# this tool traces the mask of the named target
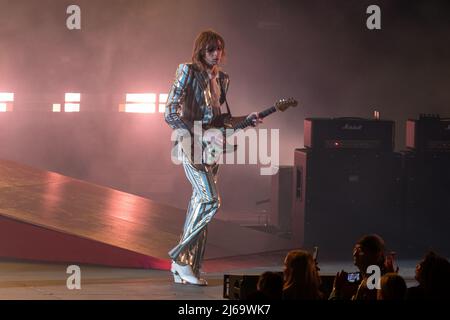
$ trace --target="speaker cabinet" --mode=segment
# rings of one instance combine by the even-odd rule
[[[450,153],[440,152],[404,152],[404,169],[406,180],[406,205],[405,212],[407,223],[407,235],[409,239],[409,244],[414,251],[422,253],[429,249],[433,249],[441,254],[450,255],[450,238],[449,234],[450,220]]]
[[[353,245],[360,236],[370,233],[377,233],[385,239],[389,247],[394,246],[403,229],[402,187],[401,154],[392,152],[382,152],[363,150],[328,150],[320,151],[308,149],[295,149],[293,216],[293,235],[298,245],[307,247],[318,246],[323,250],[349,256]]]
[[[271,201],[270,224],[276,227],[278,231],[284,234],[289,234],[291,231],[292,218],[291,220],[292,208],[292,200],[293,190],[292,186],[293,180],[293,166],[279,166],[278,173],[272,176],[271,187]]]

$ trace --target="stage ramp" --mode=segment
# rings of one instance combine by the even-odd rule
[[[159,269],[169,269],[170,261],[167,252],[178,242],[184,221],[185,211],[174,207],[120,191],[79,180],[56,173],[42,170],[7,160],[0,160],[0,256],[27,260],[82,264],[88,264],[123,267]],[[270,234],[243,227],[233,223],[222,221],[216,218],[209,224],[206,259],[213,259],[290,249],[292,245],[289,241]]]

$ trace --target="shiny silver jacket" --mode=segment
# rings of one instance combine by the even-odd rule
[[[193,127],[194,121],[202,121],[203,126],[209,124],[221,113],[219,108],[212,107],[211,102],[210,80],[206,71],[201,71],[194,65],[190,63],[185,63],[178,66],[173,84],[168,95],[168,98],[165,109],[165,120],[172,129],[186,129],[193,133]],[[220,70],[218,79],[221,90],[220,103],[222,105],[225,101],[226,95],[229,85],[229,76]]]

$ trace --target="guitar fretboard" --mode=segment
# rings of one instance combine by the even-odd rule
[[[252,125],[252,121],[251,119],[247,119],[237,124],[233,127],[234,130],[241,129],[243,129]],[[260,118],[264,118],[273,113],[277,111],[276,107],[274,106],[271,107],[260,112],[258,114]]]

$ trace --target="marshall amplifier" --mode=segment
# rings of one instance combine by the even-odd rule
[[[394,121],[385,120],[344,117],[346,118],[306,118],[304,121],[304,144],[306,148],[319,149],[369,149],[387,151],[394,151],[395,124]]]
[[[420,115],[419,120],[407,119],[406,132],[406,145],[408,149],[419,151],[450,151],[450,118],[443,119],[438,116],[440,115]]]

